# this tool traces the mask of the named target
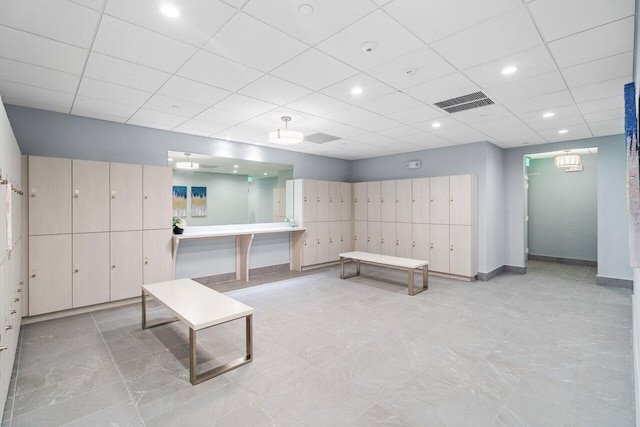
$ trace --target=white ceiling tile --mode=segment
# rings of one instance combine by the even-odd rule
[[[347,108],[331,113],[325,116],[325,118],[339,122],[344,123],[355,123],[367,120],[373,120],[379,117],[377,114],[367,111],[356,106],[348,106]]]
[[[217,135],[211,135],[217,138],[227,140],[238,141],[249,140],[257,136],[261,132],[256,132],[256,130],[244,127],[242,125],[238,125],[225,130],[216,134]]]
[[[432,132],[438,130],[446,129],[451,128],[462,126],[462,123],[459,122],[451,117],[443,117],[441,118],[428,120],[416,123],[411,126],[422,130],[426,132]],[[440,126],[434,126],[434,124],[438,125]]]
[[[427,81],[454,73],[456,69],[428,47],[424,46],[414,51],[409,52],[384,63],[369,70],[368,73],[385,83],[397,89],[403,89]]]
[[[602,58],[633,50],[634,17],[628,18],[557,40],[548,44],[551,51],[561,69]]]
[[[548,142],[537,133],[533,131],[529,130],[530,131],[514,132],[505,132],[498,138],[493,138],[496,143],[505,145],[513,147],[515,146],[530,145],[542,144]]]
[[[61,92],[22,84],[3,80],[0,80],[0,94],[4,98],[6,97],[32,103],[37,103],[43,105],[51,105],[69,109],[73,100],[74,95],[69,93]]]
[[[389,145],[389,143],[393,141],[393,138],[377,133],[369,132],[365,132],[350,138],[351,140],[369,145],[378,146],[382,146]]]
[[[609,0],[605,2],[594,0],[538,0],[530,3],[530,10],[546,41],[548,42],[626,17],[631,16],[635,13],[634,0]]]
[[[303,87],[269,75],[265,75],[242,89],[239,93],[279,105],[283,105],[307,95],[312,91]]]
[[[276,76],[314,90],[319,90],[356,74],[357,70],[315,49],[310,49],[270,73]]]
[[[467,0],[457,0],[454,4],[437,0],[395,0],[383,8],[389,14],[413,32],[425,42],[430,43],[474,25],[518,6],[522,3],[517,0],[491,0],[487,1]]]
[[[435,135],[431,134],[425,132],[425,133],[413,135],[405,137],[399,138],[404,141],[418,146],[422,149],[427,149],[444,147],[448,146],[457,145],[453,142]]]
[[[115,103],[94,98],[89,98],[81,96],[76,96],[71,114],[96,118],[111,121],[124,122],[137,111],[137,107],[133,106]]]
[[[512,113],[499,104],[492,105],[489,105],[458,112],[452,114],[451,117],[460,122],[470,124],[512,116]]]
[[[156,0],[109,0],[105,9],[105,14],[113,16],[123,20],[166,36],[195,46],[200,47],[212,36],[236,13],[236,9],[226,4],[216,0],[197,0],[181,1],[173,3],[179,10],[179,17],[171,18],[164,15],[160,12],[160,3]]]
[[[174,132],[177,132],[187,134],[205,137],[207,137],[212,133],[200,131],[194,129],[190,129],[183,126],[179,126],[172,129],[170,129]]]
[[[459,69],[463,70],[540,45],[542,41],[525,8],[521,7],[485,21],[473,27],[448,37],[432,44],[432,48]]]
[[[378,98],[384,95],[392,93],[395,89],[365,74],[358,74],[325,88],[321,92],[329,96],[354,105],[358,105],[373,99]],[[352,91],[355,87],[362,89],[362,93],[353,95]]]
[[[392,138],[396,138],[409,136],[417,134],[422,132],[422,131],[413,127],[404,125],[397,127],[383,130],[378,133]]]
[[[277,67],[307,49],[307,45],[267,25],[244,13],[239,12],[205,45],[205,49],[219,55],[260,70],[267,72]]]
[[[549,73],[543,74],[526,79],[517,81],[492,88],[486,91],[487,95],[496,102],[504,102],[515,99],[530,98],[556,92],[567,89],[566,85],[561,75],[557,70]]]
[[[247,2],[249,0],[223,0],[224,2],[238,9],[242,8]]]
[[[407,124],[411,124],[433,119],[444,117],[448,114],[434,107],[427,105],[425,105],[420,107],[409,110],[403,111],[389,115],[389,117],[402,123]]]
[[[318,117],[313,117],[305,122],[305,126],[318,132],[325,133],[343,138],[349,138],[355,135],[362,133],[362,130],[358,128],[322,118]]]
[[[559,134],[557,129],[540,131],[539,134],[549,142],[556,142],[573,140],[589,138],[593,137],[593,136],[587,125],[579,125],[577,126],[566,127],[562,129],[566,129],[570,132],[563,134]]]
[[[519,114],[550,109],[570,105],[574,103],[572,96],[568,90],[558,92],[544,95],[528,99],[519,99],[507,101],[502,104],[514,114]]]
[[[633,70],[633,53],[632,51],[586,63],[564,69],[562,73],[567,83],[570,88],[582,86],[631,75]]]
[[[231,94],[230,91],[224,90],[178,76],[173,76],[158,90],[158,94],[160,94],[175,98],[185,100],[197,104],[210,106],[218,102]]]
[[[582,103],[599,99],[611,97],[623,93],[624,84],[628,83],[633,80],[630,75],[625,77],[574,88],[571,91],[577,103]]]
[[[93,46],[94,51],[167,72],[173,73],[190,57],[196,52],[196,48],[184,43],[106,15],[102,19]]]
[[[552,58],[544,44],[533,48],[520,52],[465,70],[464,74],[478,85],[484,88],[488,88],[513,82],[557,70],[557,68]],[[502,74],[502,70],[508,66],[513,66],[517,67],[517,72],[509,75]]]
[[[0,57],[12,59],[24,62],[74,74],[80,75],[84,66],[87,55],[87,51],[83,49],[24,32],[16,30],[0,25]]]
[[[337,100],[321,93],[316,92],[288,104],[286,105],[292,108],[306,113],[321,116],[343,109],[348,107],[348,104]]]
[[[38,109],[63,113],[69,113],[71,106],[71,102],[64,106],[60,105],[54,105],[37,102],[31,100],[21,99],[14,98],[6,96],[2,96],[1,102],[5,104],[9,104],[14,105],[21,106]]]
[[[133,125],[145,127],[158,129],[165,130],[170,130],[173,128],[171,125],[164,123],[160,123],[148,121],[143,120],[135,118],[130,118],[126,123],[129,125]]]
[[[135,124],[140,122],[157,124],[169,128],[175,127],[186,121],[185,117],[147,109],[143,108],[137,111],[129,120],[127,123]]]
[[[353,121],[353,126],[360,128],[364,130],[372,132],[376,132],[396,127],[400,125],[400,123],[386,117],[377,115],[377,117],[373,117],[359,121]]]
[[[532,130],[521,120],[515,116],[508,117],[504,117],[497,120],[490,120],[474,124],[473,127],[479,131],[491,136],[497,133],[504,131],[512,132],[515,131],[526,132]]]
[[[189,118],[197,115],[208,107],[180,99],[159,94],[155,94],[144,104],[143,108],[151,110],[158,111],[178,116]]]
[[[99,11],[102,11],[104,4],[106,0],[70,0],[71,2],[82,5],[89,8]]]
[[[227,128],[227,126],[216,123],[209,122],[204,120],[194,118],[187,121],[183,123],[173,130],[181,132],[190,133],[195,133],[201,135],[209,135],[216,134],[222,131]]]
[[[562,107],[554,108],[547,110],[521,114],[520,119],[536,131],[552,129],[557,129],[562,127],[579,125],[585,123],[584,119],[580,111],[575,104]],[[554,113],[554,116],[547,118],[543,117],[544,114],[549,112]]]
[[[395,92],[388,94],[370,101],[365,102],[359,105],[362,108],[387,116],[390,114],[413,109],[423,105],[422,103],[401,92]]]
[[[594,137],[599,137],[606,136],[623,134],[625,130],[621,130],[617,128],[612,128],[614,129],[610,129],[596,130],[592,131]]]
[[[480,88],[472,82],[466,77],[460,73],[456,73],[444,77],[427,82],[405,89],[403,92],[426,103],[431,104],[445,100],[480,91]]]
[[[78,91],[78,95],[90,98],[95,98],[116,103],[141,107],[152,95],[151,93],[115,84],[88,78],[83,78]]]
[[[96,11],[68,1],[50,0],[25,1],[13,0],[0,1],[0,24],[16,29],[86,49],[90,48],[99,20],[100,14]]]
[[[55,70],[12,60],[4,58],[0,58],[0,79],[13,82],[69,93],[74,93],[77,89],[80,77],[76,75]]]
[[[624,108],[617,108],[616,109],[600,111],[588,113],[583,114],[584,118],[588,123],[608,120],[619,119],[624,117]]]
[[[84,77],[88,77],[138,89],[150,92],[154,92],[171,76],[167,73],[97,53],[92,52],[89,57],[84,73]]]
[[[616,109],[623,110],[624,108],[624,101],[622,91],[620,94],[615,96],[577,104],[582,113],[586,116],[586,115],[599,112]]]
[[[592,122],[588,124],[589,128],[593,131],[601,131],[605,130],[618,129],[618,133],[624,133],[625,131],[624,118],[617,118],[617,119],[602,121]]]
[[[263,74],[261,72],[211,53],[203,51],[198,51],[178,72],[177,74],[184,77],[230,91],[235,91],[255,80]]]
[[[488,140],[488,136],[470,127],[464,125],[445,129],[433,131],[433,135],[437,136],[458,144],[462,144],[486,141]]]
[[[420,40],[382,11],[378,10],[352,25],[318,44],[317,48],[332,56],[341,60],[359,70],[366,70],[403,54],[418,49],[424,45]],[[374,49],[370,52],[363,50],[361,45],[368,41],[375,43]]]
[[[232,112],[227,111],[213,107],[211,107],[193,118],[197,119],[218,124],[228,127],[234,126],[246,120],[247,120],[247,116],[244,114]]]
[[[249,118],[254,117],[276,108],[276,105],[238,94],[234,94],[216,104],[214,108],[223,110],[243,116],[248,119]]]
[[[375,9],[375,5],[367,0],[350,0],[346,2],[342,0],[307,1],[306,3],[313,6],[313,13],[309,15],[302,15],[297,11],[301,2],[289,0],[276,2],[270,1],[252,1],[244,7],[243,11],[301,40],[310,45],[314,45],[363,17]]]

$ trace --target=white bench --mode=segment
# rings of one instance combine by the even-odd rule
[[[169,281],[142,285],[142,328],[146,329],[180,320],[184,321],[190,328],[189,338],[190,354],[190,381],[194,385],[229,371],[252,361],[253,346],[252,325],[253,308],[209,288],[190,279],[180,279]],[[246,356],[199,374],[197,373],[196,352],[196,331],[238,319],[246,317]],[[165,319],[151,323],[146,322],[146,300],[147,294],[152,296],[160,303],[177,316],[176,318]]]
[[[339,254],[340,258],[341,272],[340,279],[346,279],[360,275],[360,263],[372,264],[376,265],[387,266],[395,268],[406,268],[408,271],[408,294],[412,296],[422,292],[428,289],[428,261],[369,253],[365,252],[354,251]],[[422,269],[423,283],[422,289],[416,291],[414,287],[414,272],[418,269]],[[353,260],[356,264],[356,273],[346,277],[344,270],[344,263],[349,260]]]

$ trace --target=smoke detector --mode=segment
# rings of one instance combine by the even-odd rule
[[[365,41],[361,46],[361,50],[368,53],[371,52],[377,48],[377,43],[373,41]]]

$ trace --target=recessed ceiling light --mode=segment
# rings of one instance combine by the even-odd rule
[[[237,168],[239,167],[239,165],[235,165],[232,167]]]
[[[411,76],[415,75],[418,71],[418,69],[416,68],[410,68],[406,70],[405,71],[405,75],[410,76]]]
[[[169,163],[170,162],[173,162],[173,159],[172,158],[168,158]]]
[[[377,43],[373,41],[364,41],[366,42],[362,43],[361,48],[363,51],[369,53],[376,49],[377,45]]]
[[[357,86],[351,89],[351,93],[354,95],[359,95],[363,93],[363,89],[361,87]]]
[[[310,15],[314,13],[314,9],[312,5],[308,4],[303,4],[299,6],[298,11],[300,15],[306,16]]]
[[[551,112],[547,112],[543,114],[543,118],[550,118],[556,115],[554,114],[556,113]]]
[[[514,73],[517,71],[517,67],[513,66],[508,66],[503,69],[502,72],[503,75],[509,75]]]
[[[266,172],[262,175],[266,175],[265,176],[269,174]]]
[[[175,18],[179,17],[179,10],[174,6],[170,4],[165,4],[163,5],[162,5],[160,10],[162,14],[163,14],[168,17]]]
[[[432,123],[431,127],[434,128],[439,128],[441,127],[441,123],[439,122],[436,122]]]
[[[234,170],[233,173],[238,173],[238,171],[236,170]]]
[[[557,132],[560,134],[565,134],[569,132],[567,129],[562,129]]]

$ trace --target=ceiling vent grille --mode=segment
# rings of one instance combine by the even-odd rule
[[[329,142],[338,140],[342,139],[342,138],[322,133],[314,133],[316,134],[306,135],[304,138],[305,141],[314,143],[319,144],[323,144]]]
[[[495,104],[495,103],[482,92],[476,92],[469,94],[435,103],[435,106],[448,112],[449,113],[453,113]]]

